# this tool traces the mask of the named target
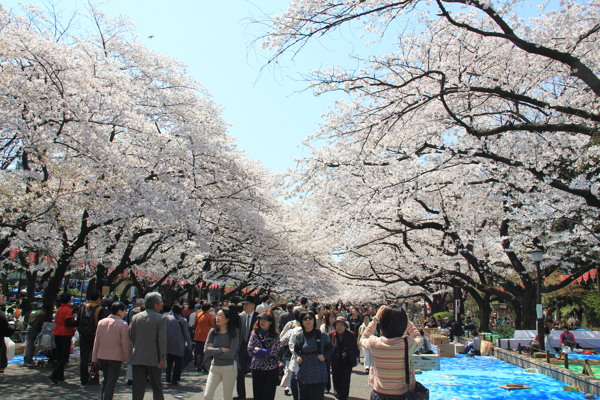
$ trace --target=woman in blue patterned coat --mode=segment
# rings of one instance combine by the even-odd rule
[[[250,365],[252,373],[253,400],[272,400],[275,398],[276,388],[279,381],[279,363],[278,356],[280,348],[280,338],[275,326],[275,319],[272,312],[269,310],[258,315],[258,316],[248,343],[248,353],[252,359]]]
[[[333,346],[328,335],[315,327],[316,323],[314,312],[308,311],[300,314],[300,318],[302,330],[297,333],[290,344],[290,348],[298,366],[297,377],[300,389],[300,398],[303,400],[322,400],[324,396],[325,386],[328,379],[328,372],[326,361],[333,352]]]

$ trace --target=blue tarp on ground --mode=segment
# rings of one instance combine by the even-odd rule
[[[503,400],[507,399],[532,400],[547,400],[582,399],[584,394],[563,391],[565,384],[540,373],[529,373],[518,367],[491,357],[476,357],[470,358],[461,355],[451,358],[440,358],[441,371],[426,371],[416,376],[418,380],[430,389],[430,400]],[[509,390],[498,387],[507,384],[522,384],[534,387],[531,389]]]

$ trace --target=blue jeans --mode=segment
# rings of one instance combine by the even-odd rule
[[[28,327],[26,332],[27,350],[24,358],[25,364],[29,364],[33,363],[33,358],[35,354],[35,341],[39,333],[40,332],[31,327]]]

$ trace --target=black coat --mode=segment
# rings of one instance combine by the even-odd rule
[[[294,320],[295,316],[293,311],[286,311],[288,312],[283,312],[279,317],[279,324],[278,328],[280,333],[288,322]]]
[[[15,326],[8,323],[8,320],[4,312],[0,311],[0,337],[9,337],[13,335],[15,331]]]
[[[353,367],[357,365],[357,360],[359,356],[359,351],[356,336],[353,332],[347,329],[344,333],[341,341],[339,340],[339,336],[335,330],[331,331],[329,334],[331,340],[334,347],[334,350],[330,358],[332,366],[349,366]],[[342,350],[344,350],[345,355],[342,359],[343,354]]]

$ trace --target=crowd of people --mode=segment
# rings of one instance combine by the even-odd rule
[[[163,399],[163,384],[177,385],[186,366],[193,362],[193,373],[207,374],[204,399],[212,400],[218,387],[222,386],[223,400],[243,400],[247,397],[245,376],[250,373],[252,380],[252,397],[257,400],[273,400],[278,386],[295,400],[323,399],[325,392],[332,392],[338,400],[349,399],[352,372],[361,359],[373,390],[371,399],[403,399],[415,386],[413,365],[404,360],[422,348],[424,339],[402,308],[382,306],[378,310],[374,307],[310,304],[306,298],[301,298],[299,303],[271,304],[265,295],[259,304],[252,296],[216,303],[196,299],[195,304],[165,304],[160,293],[151,292],[128,307],[122,302],[103,299],[98,291],[91,290],[85,304],[73,306],[70,294],[64,292],[59,298],[59,305],[53,316],[40,309],[30,313],[24,366],[33,366],[36,350],[35,340],[45,322],[53,321],[53,368],[48,378],[51,384],[60,385],[65,379],[65,371],[75,339],[80,348],[79,375],[81,384],[97,384],[102,376],[101,399],[112,399],[124,365],[127,384],[132,385],[132,399],[143,399],[148,380],[155,400]],[[0,317],[0,330],[7,318],[3,313]],[[7,324],[6,337],[11,334]]]

